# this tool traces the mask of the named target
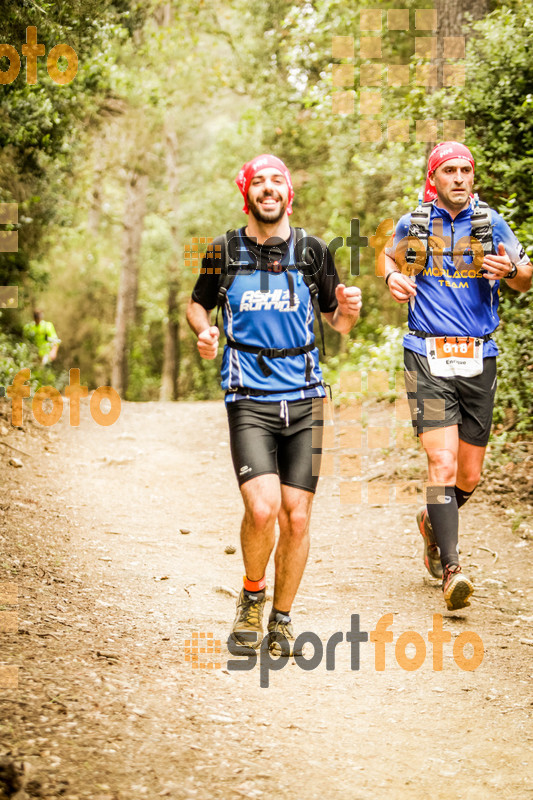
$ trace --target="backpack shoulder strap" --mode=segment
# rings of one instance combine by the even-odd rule
[[[236,261],[231,256],[229,250],[229,242],[235,237],[235,230],[231,229],[224,233],[221,257],[222,261],[222,265],[219,277],[218,284],[217,302],[216,307],[217,309],[215,323],[218,328],[219,324],[219,314],[225,303],[227,293],[233,282],[236,276],[235,270],[229,268]]]
[[[298,258],[297,248],[298,244],[306,238],[306,231],[302,228],[294,228],[294,250],[296,259],[296,266],[301,274],[310,294],[315,316],[318,322],[322,345],[323,354],[326,355],[325,344],[324,330],[321,312],[318,300],[319,290],[314,278],[309,269],[310,264],[304,260],[299,261]]]
[[[407,236],[416,238],[421,241],[426,251],[426,264],[429,256],[429,249],[428,245],[430,220],[433,201],[421,202],[415,210],[411,212],[409,229]],[[415,263],[417,254],[415,248],[407,247],[405,257],[407,263]]]
[[[471,235],[482,244],[484,255],[494,253],[492,230],[493,226],[490,206],[486,203],[479,200],[478,194],[475,194],[472,202],[473,210],[471,221],[472,230]]]

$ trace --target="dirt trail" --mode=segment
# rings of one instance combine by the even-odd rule
[[[338,478],[321,478],[313,517],[311,555],[293,614],[296,631],[313,631],[325,643],[336,631],[345,634],[336,648],[335,669],[326,669],[326,655],[315,669],[305,672],[292,659],[280,670],[228,671],[225,643],[234,612],[235,598],[219,589],[239,590],[243,576],[238,534],[242,506],[231,466],[223,403],[167,404],[124,404],[119,421],[109,429],[96,425],[84,405],[80,429],[69,427],[67,413],[50,431],[10,431],[3,439],[29,455],[0,448],[1,469],[7,485],[0,500],[0,582],[18,585],[18,605],[0,606],[18,614],[18,633],[2,633],[2,662],[19,666],[18,689],[0,689],[0,754],[29,763],[25,796],[98,800],[135,800],[139,798],[331,798],[335,800],[533,798],[532,711],[533,602],[532,541],[513,533],[504,513],[492,510],[485,496],[478,492],[461,514],[463,562],[478,587],[472,607],[461,614],[446,613],[439,586],[426,577],[421,560],[421,540],[414,527],[415,505],[376,506],[340,504]],[[434,671],[428,635],[434,613],[442,614],[453,641],[462,631],[475,631],[485,646],[484,662],[473,672],[456,665],[451,644],[445,644],[443,670]],[[360,668],[351,670],[351,647],[346,638],[352,615],[359,614],[361,630],[369,632],[390,612],[394,642],[385,645],[385,670],[375,671],[375,644],[362,642]],[[427,647],[425,662],[414,672],[399,667],[395,654],[397,638],[407,630],[419,632]],[[187,657],[187,644],[197,632],[221,641],[221,654],[200,654],[198,662],[222,667],[196,666]],[[7,465],[12,455],[22,459],[22,470]],[[422,465],[415,450],[400,457]],[[379,469],[390,474],[394,463],[385,458]]]

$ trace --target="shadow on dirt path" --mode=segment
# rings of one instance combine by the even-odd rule
[[[50,431],[10,431],[5,440],[25,453],[0,448],[4,484],[0,508],[0,620],[3,624],[0,705],[0,783],[5,796],[108,800],[147,798],[332,798],[336,800],[533,798],[532,725],[533,631],[531,541],[512,532],[508,521],[479,493],[461,513],[462,560],[477,587],[472,606],[459,614],[446,612],[439,585],[426,577],[414,520],[417,504],[380,505],[339,503],[339,480],[333,475],[320,480],[313,518],[311,555],[293,613],[296,630],[316,633],[324,646],[315,643],[316,668],[308,671],[291,659],[278,665],[263,652],[251,670],[228,669],[227,637],[243,572],[238,539],[241,505],[230,459],[223,403],[124,404],[119,421],[108,429],[95,424],[84,406],[80,428],[69,428],[67,415]],[[361,642],[359,669],[355,669],[356,644],[345,639],[358,614],[361,631],[371,632],[385,614],[392,614],[393,641],[384,645],[384,670],[375,670],[376,644]],[[452,642],[445,644],[442,670],[433,669],[433,648],[428,639],[435,613],[441,615]],[[482,664],[472,672],[464,669],[474,650],[452,646],[465,631],[473,631],[485,646]],[[389,475],[395,466],[386,458],[380,469]],[[6,688],[18,666],[18,688]],[[24,464],[18,469],[7,462],[15,454]],[[338,632],[336,649],[325,644]],[[15,796],[17,779],[26,787]],[[400,457],[421,459],[414,451]]]

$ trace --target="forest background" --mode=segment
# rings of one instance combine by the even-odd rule
[[[465,120],[464,139],[476,158],[476,192],[505,216],[530,255],[533,251],[533,201],[530,188],[533,163],[533,12],[529,1],[406,0],[402,2],[272,1],[81,0],[1,3],[0,41],[21,50],[28,26],[35,26],[46,51],[61,42],[75,49],[80,64],[74,81],[61,87],[48,76],[45,57],[38,59],[37,84],[27,84],[24,57],[18,78],[0,87],[0,202],[18,204],[18,224],[2,228],[18,230],[18,252],[0,254],[0,286],[18,286],[18,307],[0,310],[0,385],[7,386],[20,368],[31,366],[33,386],[52,384],[62,389],[73,366],[81,369],[81,382],[91,388],[111,384],[128,400],[219,398],[218,361],[202,363],[184,317],[205,240],[243,223],[242,201],[233,181],[242,163],[260,152],[274,152],[292,171],[296,194],[292,222],[327,240],[354,235],[353,220],[358,220],[360,236],[373,237],[381,221],[395,220],[416,206],[429,148],[443,137],[444,121]],[[407,312],[392,301],[382,279],[376,276],[374,248],[361,248],[359,269],[346,246],[337,251],[336,260],[342,279],[360,285],[364,298],[363,318],[347,339],[327,331],[327,378],[334,384],[343,369],[400,370],[401,339]],[[518,295],[503,285],[498,341],[501,352],[496,420],[499,437],[530,438],[533,432],[533,293]],[[21,332],[35,306],[42,308],[63,341],[54,368],[42,367]],[[445,41],[465,36],[466,52],[445,50]],[[436,13],[436,28],[416,24],[432,8]],[[438,120],[435,130],[429,132],[424,120]],[[372,28],[377,10],[382,29]],[[0,70],[8,69],[8,59],[0,58]],[[437,83],[422,78],[436,73]]]

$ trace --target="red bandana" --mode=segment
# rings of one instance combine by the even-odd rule
[[[469,149],[463,144],[453,141],[446,141],[438,144],[431,152],[428,161],[428,167],[424,193],[424,202],[434,200],[437,196],[435,188],[430,185],[429,178],[436,169],[443,163],[448,160],[456,158],[462,158],[467,160],[472,166],[473,171],[475,167],[474,159]]]
[[[287,211],[288,215],[292,213],[292,202],[294,195],[290,173],[286,166],[281,160],[274,156],[269,154],[263,154],[250,161],[243,165],[235,181],[244,198],[244,205],[243,210],[247,215],[249,212],[247,196],[250,184],[254,176],[261,170],[267,168],[274,168],[280,171],[283,175],[287,183],[289,189]]]

